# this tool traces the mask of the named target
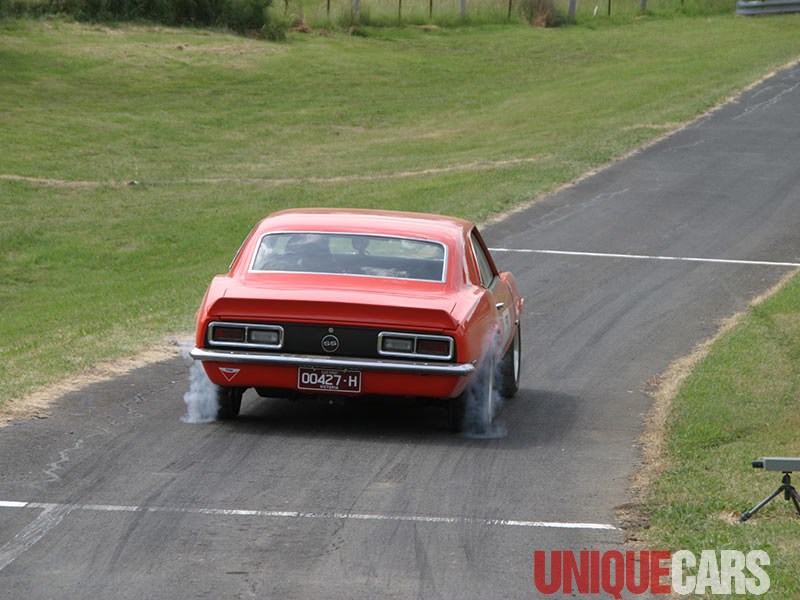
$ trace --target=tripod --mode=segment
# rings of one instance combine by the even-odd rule
[[[800,516],[800,495],[795,487],[791,483],[791,472],[785,471],[782,480],[782,485],[764,500],[749,511],[745,512],[739,519],[740,522],[745,522],[757,512],[782,492],[786,501],[791,500],[794,505],[796,513]]]

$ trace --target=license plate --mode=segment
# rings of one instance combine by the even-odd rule
[[[323,391],[345,393],[357,393],[361,391],[361,371],[353,370],[327,369],[300,367],[298,370],[298,389],[312,391]]]

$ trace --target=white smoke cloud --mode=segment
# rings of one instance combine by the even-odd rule
[[[502,374],[501,367],[502,360],[496,360],[491,372],[485,368],[481,370],[473,383],[467,391],[464,419],[461,431],[464,437],[476,439],[496,439],[505,437],[507,433],[507,428],[504,422],[495,418],[502,408],[504,399],[499,391]],[[486,406],[486,394],[489,388],[491,389],[492,407],[489,415]],[[495,350],[490,350],[490,356],[494,355]],[[497,343],[494,337],[493,346]],[[491,381],[487,380],[491,377]]]
[[[475,439],[495,439],[504,438],[507,434],[507,428],[504,422],[496,417],[502,407],[504,400],[496,389],[493,392],[492,417],[490,421],[486,415],[485,400],[482,394],[475,393],[475,388],[469,389],[462,431],[464,437]]]
[[[217,386],[210,381],[200,361],[192,361],[188,354],[188,349],[184,348],[182,352],[184,359],[192,362],[189,372],[190,389],[183,398],[187,406],[187,413],[181,417],[181,422],[193,424],[211,422],[216,420],[219,409],[217,397]]]

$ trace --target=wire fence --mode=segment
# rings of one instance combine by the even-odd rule
[[[348,23],[368,25],[413,24],[454,24],[460,21],[496,23],[522,19],[532,21],[535,15],[551,9],[560,21],[571,17],[577,19],[611,17],[632,17],[646,12],[654,14],[707,14],[734,13],[737,0],[312,0],[275,0],[274,8],[301,19],[308,24],[320,26],[326,22],[339,25]]]
[[[496,24],[522,21],[542,26],[552,26],[565,22],[610,18],[632,18],[645,13],[659,15],[677,14],[706,15],[736,12],[736,0],[0,0],[0,16],[38,16],[50,14],[66,14],[80,20],[148,20],[173,25],[226,25],[237,31],[259,30],[268,21],[285,27],[295,22],[315,28],[347,28],[356,25],[375,26],[424,25],[456,26],[463,23],[480,24]],[[800,0],[765,0],[765,2],[795,2],[800,6]]]

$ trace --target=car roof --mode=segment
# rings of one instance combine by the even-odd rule
[[[272,231],[304,231],[329,232],[367,233],[421,238],[444,242],[452,242],[461,239],[471,231],[473,224],[460,218],[420,213],[384,210],[315,208],[286,210],[274,213],[262,220],[257,227],[257,236]]]

